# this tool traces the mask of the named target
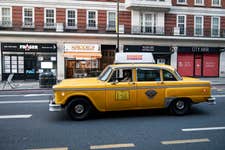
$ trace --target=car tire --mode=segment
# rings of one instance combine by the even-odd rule
[[[87,100],[83,98],[79,98],[75,99],[72,99],[74,100],[70,101],[66,108],[66,110],[68,114],[72,120],[83,120],[87,119],[90,114],[92,110],[92,106],[90,102]]]
[[[172,114],[181,116],[189,113],[191,108],[191,102],[189,100],[185,99],[176,99],[178,100],[174,100],[171,104],[170,107],[170,111]]]

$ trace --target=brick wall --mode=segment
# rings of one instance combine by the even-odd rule
[[[78,14],[77,12],[78,17],[77,21],[78,19],[78,32],[85,32],[86,30],[86,10],[84,9],[78,9]]]
[[[204,16],[204,36],[211,36],[211,16]]]
[[[56,11],[56,23],[64,23],[65,25],[66,14],[66,10],[63,8],[57,8]]]
[[[35,30],[38,31],[42,31],[43,30],[44,22],[44,8],[38,7],[36,7],[35,10]]]
[[[99,32],[105,32],[107,23],[107,11],[103,10],[99,10],[98,13],[98,28]]]
[[[194,34],[194,16],[192,15],[187,15],[186,18],[186,22],[187,22],[186,26],[187,30],[185,31],[188,33],[185,33],[189,36],[193,36]]]
[[[165,28],[165,34],[168,35],[173,35],[174,31],[173,33],[174,30],[174,27],[176,27],[176,15],[174,14],[165,14],[165,26],[164,24]]]
[[[120,20],[119,21],[120,25],[124,25],[125,31],[123,32],[128,33],[132,32],[131,31],[131,12],[127,11],[120,11],[120,16],[119,14],[120,19],[119,17]]]
[[[18,6],[13,6],[12,9],[12,17],[13,27],[17,30],[22,27],[22,7]]]

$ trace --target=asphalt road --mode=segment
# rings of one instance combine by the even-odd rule
[[[225,150],[225,87],[223,86],[213,87],[212,93],[217,97],[217,105],[209,105],[206,103],[194,105],[190,115],[180,117],[168,115],[165,110],[137,111],[113,112],[101,114],[97,114],[88,120],[84,121],[71,121],[64,112],[48,112],[48,99],[49,95],[47,91],[43,94],[36,94],[31,92],[27,93],[7,93],[0,95],[0,150],[48,149],[69,150],[88,150],[92,149],[121,150],[194,150]]]

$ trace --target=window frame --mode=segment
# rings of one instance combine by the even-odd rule
[[[0,26],[3,27],[12,27],[12,7],[11,7],[4,6],[0,7]],[[10,14],[8,14],[10,15],[6,17],[9,17],[9,23],[8,23],[5,25],[4,25],[2,20],[3,16],[2,11],[4,8],[7,9],[9,9]]]
[[[78,21],[77,17],[78,19],[77,13],[77,9],[66,9],[66,28],[69,29],[77,29],[77,22],[78,24],[77,19]],[[68,19],[74,19],[75,21],[75,26],[68,26]],[[70,14],[68,12],[70,11],[75,11],[75,18],[69,18],[68,14]]]
[[[212,6],[215,7],[221,7],[221,0],[219,0],[219,4],[214,4],[214,2],[213,4],[214,0],[212,0],[211,3]]]
[[[98,11],[96,10],[87,10],[86,17],[86,29],[89,30],[98,30]],[[89,16],[89,12],[95,12],[95,27],[93,27],[89,26],[89,20],[90,20]]]
[[[156,21],[155,23],[156,18],[155,17],[155,13],[145,12],[144,14],[143,12],[143,17],[142,21],[143,21],[142,25],[143,29],[143,33],[148,34],[154,34],[154,29],[155,25]],[[147,23],[151,23],[151,25],[152,26],[147,26],[146,23],[146,15],[151,15],[151,22],[150,21]],[[146,30],[146,26],[147,27],[151,29],[151,32],[147,32]]]
[[[194,36],[204,36],[204,16],[194,16]],[[201,34],[197,34],[196,31],[198,28],[196,28],[196,24],[197,26],[196,21],[198,17],[201,18],[202,24],[201,25],[201,29],[200,27],[201,31]]]
[[[221,20],[219,16],[211,16],[211,36],[214,37],[219,37],[220,35],[220,20]],[[214,23],[213,25],[213,19],[216,18],[218,19],[218,30],[217,28],[218,32],[217,35],[213,35],[213,29],[214,31],[213,27]]]
[[[153,68],[148,67],[150,68],[146,67],[138,67],[140,68],[136,68],[136,82],[162,82],[163,81],[161,75],[161,71],[162,69],[161,68],[157,68],[151,67]],[[138,69],[147,70],[158,70],[159,72],[159,79],[161,80],[157,81],[139,81],[138,78]]]
[[[107,11],[107,26],[106,30],[111,31],[116,31],[116,12],[114,11]],[[115,21],[115,27],[110,27],[110,23],[108,22],[110,22],[109,15],[110,13],[114,13],[115,15],[115,19],[114,17]]]
[[[51,29],[55,29],[56,27],[56,8],[45,8],[44,11],[44,28]],[[54,14],[54,19],[53,17],[54,21],[53,26],[48,26],[47,23],[47,15],[46,17],[47,13],[47,10],[53,10]]]
[[[184,34],[181,34],[181,29],[179,28],[179,35],[184,35],[185,37],[186,33],[186,23],[187,25],[186,19],[186,15],[177,15],[176,26],[179,27],[179,26],[177,25],[182,24],[177,21],[179,21],[179,17],[184,17],[184,24],[183,22],[184,26]]]
[[[177,0],[177,4],[186,5],[187,5],[187,0],[183,1],[185,2],[179,2],[181,1]]]
[[[203,2],[201,3],[197,3],[197,0],[195,0],[195,1],[194,5],[199,6],[204,6],[205,5],[205,1],[204,0],[200,0]]]
[[[23,19],[23,28],[34,28],[35,24],[34,21],[35,23],[35,19],[34,15],[35,17],[34,7],[23,7],[23,13],[22,11]],[[25,9],[31,9],[32,11],[32,24],[30,25],[25,25]]]

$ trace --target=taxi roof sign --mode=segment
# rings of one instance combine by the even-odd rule
[[[150,63],[151,64],[155,63],[155,61],[153,57],[152,53],[134,53],[129,52],[125,53],[116,53],[115,58],[115,62],[113,63],[118,64],[133,63],[137,63],[148,64]]]

